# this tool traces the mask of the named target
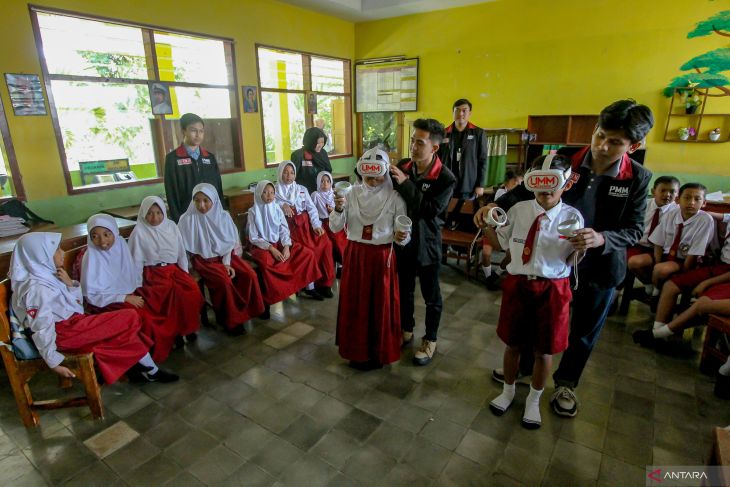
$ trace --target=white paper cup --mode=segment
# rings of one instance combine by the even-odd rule
[[[335,184],[334,189],[335,192],[338,197],[345,197],[351,191],[352,187],[351,183],[344,181],[340,181]]]
[[[404,215],[398,215],[395,220],[395,230],[408,233],[411,232],[412,226],[412,220],[408,217]]]
[[[499,227],[504,226],[507,222],[507,214],[502,208],[498,207],[492,207],[488,212],[486,218],[486,223],[490,226],[495,227]]]
[[[578,219],[572,218],[559,223],[557,229],[559,234],[567,238],[571,238],[575,236],[577,231],[581,229],[581,225]]]

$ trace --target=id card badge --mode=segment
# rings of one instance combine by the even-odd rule
[[[461,158],[461,149],[459,148],[456,155],[456,161],[459,162],[460,162]]]
[[[363,226],[363,228],[361,238],[364,240],[372,240],[373,229],[373,225],[369,225]]]

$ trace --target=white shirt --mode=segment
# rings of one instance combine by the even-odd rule
[[[580,222],[580,226],[584,226],[584,220],[578,210],[561,202],[546,212],[535,200],[519,202],[511,208],[507,214],[508,223],[496,230],[502,249],[509,249],[512,257],[507,269],[510,274],[538,276],[553,279],[569,277],[572,267],[565,261],[574,250],[572,245],[565,239],[561,238],[557,230],[559,224],[565,220],[576,219]],[[530,260],[524,265],[522,261],[523,251],[529,230],[537,216],[545,212],[540,221],[540,227],[535,237]]]
[[[682,260],[688,256],[704,256],[708,246],[715,234],[715,221],[709,214],[701,210],[687,220],[683,220],[680,207],[678,206],[665,214],[658,226],[649,238],[650,242],[663,247],[663,253],[668,255],[676,234],[678,224],[684,224],[680,243],[676,257]]]
[[[495,201],[508,192],[508,190],[504,188],[498,188],[495,193],[494,197],[494,201]]]
[[[659,222],[661,222],[662,218],[669,211],[678,207],[678,203],[672,202],[661,207],[658,207],[654,198],[650,198],[648,201],[646,211],[644,217],[644,232],[638,244],[645,247],[652,247],[652,244],[649,240],[649,231],[651,227],[651,223],[656,209],[660,210]]]
[[[356,204],[356,192],[363,192],[362,187],[358,186],[353,188],[348,198],[345,207],[342,212],[332,211],[329,222],[331,231],[337,232],[342,230],[347,223],[347,239],[353,241],[373,245],[389,244],[394,242],[394,223],[397,216],[406,215],[406,206],[404,200],[396,191],[392,190],[381,213],[373,224],[371,241],[362,238],[364,223]],[[397,245],[405,246],[410,240],[411,236],[410,231],[405,240]]]
[[[310,195],[305,187],[296,183],[291,183],[297,187],[291,200],[284,200],[280,195],[282,186],[280,183],[276,185],[276,202],[281,206],[288,205],[290,201],[294,203],[295,213],[297,216],[305,210],[309,215],[310,222],[313,229],[319,228],[322,226],[317,209],[314,204]]]

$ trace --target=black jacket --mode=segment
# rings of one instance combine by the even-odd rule
[[[439,149],[439,156],[443,164],[452,171],[457,181],[453,196],[460,198],[464,196],[472,197],[476,187],[485,187],[488,172],[486,132],[470,122],[462,133],[463,137],[461,145],[461,158],[457,164],[457,157],[458,147],[453,143],[455,128],[453,123],[446,128],[446,136]]]
[[[586,147],[571,156],[573,173],[571,177],[574,185],[561,196],[563,201],[579,210],[584,217],[586,228],[591,228],[603,234],[605,245],[588,251],[586,256],[578,266],[580,283],[591,283],[597,287],[607,289],[615,287],[624,280],[626,269],[626,248],[636,244],[641,237],[644,227],[643,221],[647,200],[648,188],[652,173],[625,154],[619,162],[618,175],[614,177],[604,175],[595,177],[593,183],[597,185],[594,199],[586,194],[591,177],[591,169],[580,166],[591,148]],[[534,194],[521,184],[498,199],[497,204],[506,210],[516,203],[533,198]]]
[[[193,188],[200,183],[209,183],[217,189],[221,204],[224,203],[221,177],[215,156],[201,147],[199,160],[189,156],[183,144],[182,145],[175,150],[167,154],[165,161],[164,180],[165,190],[169,209],[168,217],[176,222],[187,209],[191,200]]]
[[[415,256],[419,264],[423,266],[440,263],[442,253],[441,230],[456,181],[454,176],[449,169],[442,165],[437,155],[428,171],[420,176],[416,176],[416,165],[409,159],[402,159],[397,166],[408,175],[409,179],[400,184],[394,183],[394,189],[399,193],[406,203],[408,216],[413,222],[411,241],[403,248],[396,246],[404,256]]]
[[[296,182],[306,187],[309,193],[318,190],[316,183],[316,179],[319,172],[324,171],[332,172],[332,167],[327,152],[323,149],[318,152],[314,151],[318,138],[324,138],[326,145],[327,141],[327,136],[322,130],[316,127],[311,127],[305,131],[303,139],[303,147],[293,152],[290,159],[294,164],[296,171]]]

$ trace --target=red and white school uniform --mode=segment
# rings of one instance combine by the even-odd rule
[[[685,272],[679,273],[672,277],[671,281],[679,287],[682,292],[689,292],[702,282],[717,276],[730,272],[730,237],[730,227],[728,225],[720,255],[720,262],[707,266],[701,267]],[[718,286],[713,286],[708,292],[712,289]]]
[[[320,274],[316,262],[315,254],[311,249],[292,241],[286,219],[282,210],[276,202],[264,203],[262,199],[262,194],[267,185],[274,185],[270,181],[264,180],[258,183],[254,192],[254,205],[248,212],[248,233],[251,246],[251,256],[257,262],[262,282],[265,305],[275,304],[285,299],[319,278]],[[275,259],[269,250],[273,244],[279,251],[283,251],[284,246],[290,246],[290,257],[286,261],[280,262]]]
[[[9,274],[13,292],[11,303],[12,309],[23,326],[32,330],[32,338],[42,357],[50,368],[60,366],[64,358],[60,352],[73,353],[93,353],[95,362],[106,383],[112,384],[137,362],[149,357],[148,352],[151,341],[142,333],[140,318],[134,311],[126,309],[94,315],[84,315],[81,289],[76,281],[72,287],[67,286],[55,276],[56,269],[53,256],[61,241],[61,234],[55,233],[34,232],[22,236],[18,241],[12,255]]]
[[[649,237],[651,243],[663,247],[663,253],[666,260],[682,261],[689,256],[701,257],[705,255],[708,247],[714,238],[716,225],[714,219],[707,213],[701,210],[686,220],[682,217],[681,208],[678,206],[665,214],[657,227]]]
[[[650,198],[647,203],[647,207],[644,216],[644,231],[640,240],[636,245],[627,249],[627,259],[636,255],[649,254],[653,253],[653,244],[649,241],[649,237],[658,226],[663,216],[673,209],[678,207],[677,203],[673,202],[659,207],[654,198]]]
[[[282,183],[282,174],[284,169],[288,164],[296,172],[294,164],[290,161],[284,161],[279,164],[278,171],[278,182],[275,186],[276,194],[276,201],[280,206],[288,205],[294,213],[294,217],[286,217],[289,227],[292,240],[314,251],[318,268],[320,272],[320,277],[314,284],[318,287],[331,287],[334,281],[335,273],[332,244],[324,234],[320,238],[314,234],[313,229],[323,227],[317,211],[308,192],[307,188],[294,182],[290,184]]]
[[[223,325],[230,329],[236,328],[251,318],[261,315],[264,310],[264,305],[256,271],[233,251],[240,248],[240,240],[238,231],[229,213],[223,209],[215,187],[207,183],[195,185],[191,198],[201,191],[214,203],[209,211],[203,215],[196,209],[194,201],[191,201],[186,212],[180,217],[179,226],[186,251],[192,254],[192,265],[202,278],[209,291],[217,319]],[[235,277],[231,280],[224,265],[230,265],[235,271]]]
[[[330,214],[330,224],[333,231],[340,232],[347,225],[348,244],[345,250],[339,297],[337,322],[336,343],[343,358],[355,362],[375,361],[383,365],[399,360],[402,337],[400,318],[400,300],[395,250],[393,250],[395,217],[406,214],[406,205],[401,197],[393,188],[391,179],[386,172],[385,181],[374,189],[364,183],[354,186],[348,197],[346,206],[341,213],[334,211]],[[406,240],[398,245],[406,245],[410,239],[410,234]]]
[[[577,219],[583,227],[583,219],[578,210],[561,202],[546,212],[534,199],[515,204],[507,213],[508,224],[496,230],[501,247],[510,251],[512,258],[507,267],[508,276],[502,284],[503,294],[497,331],[500,338],[510,347],[532,347],[537,353],[554,354],[564,351],[568,344],[569,318],[569,306],[571,298],[570,279],[571,265],[565,261],[573,251],[572,245],[557,232],[558,225],[565,220]]]
[[[330,229],[329,220],[329,215],[334,208],[334,192],[331,188],[325,192],[320,189],[311,193],[311,198],[316,209],[323,228],[332,245],[333,251],[333,256],[335,261],[342,264],[346,245],[347,245],[347,236],[346,231],[334,232]],[[332,174],[326,171],[322,171],[317,174],[316,182],[317,188],[321,188],[321,182],[323,177],[329,177],[331,185],[333,181]]]
[[[204,304],[204,298],[195,281],[188,272],[188,259],[181,234],[176,224],[172,220],[168,219],[164,202],[158,196],[147,196],[141,203],[136,225],[129,239],[129,246],[133,259],[143,270],[143,285],[136,292],[145,299],[144,306],[156,314],[165,317],[164,321],[156,322],[154,327],[150,332],[155,344],[152,356],[156,362],[165,360],[174,346],[175,338],[197,332],[200,327],[200,312]],[[150,225],[145,218],[149,209],[156,204],[163,213],[163,221],[157,226]]]

